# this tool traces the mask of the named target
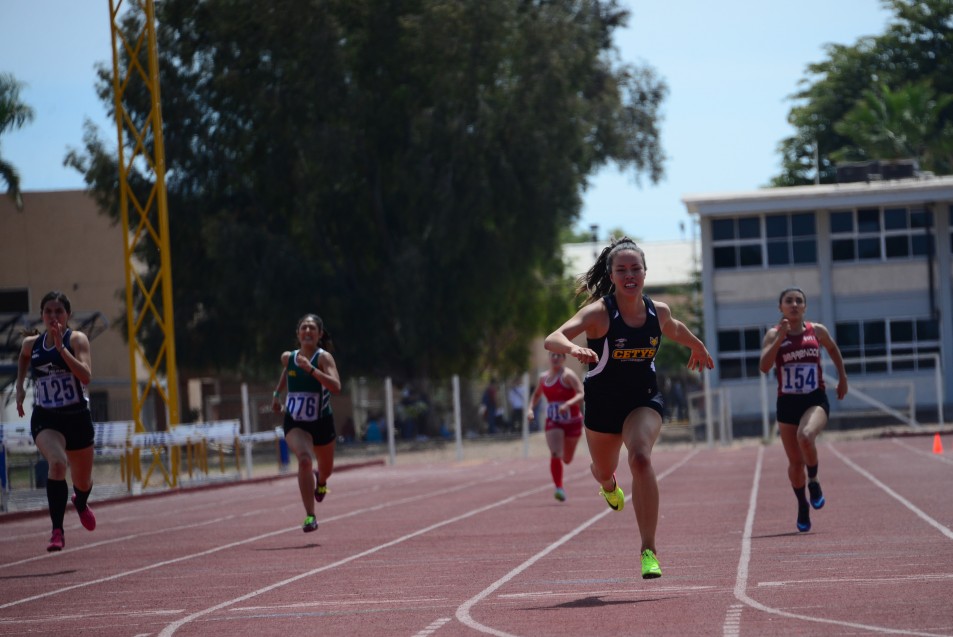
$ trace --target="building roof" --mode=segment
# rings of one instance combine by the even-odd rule
[[[887,205],[893,204],[930,203],[934,201],[953,199],[953,176],[923,176],[916,178],[878,181],[768,188],[751,191],[686,195],[682,199],[689,213],[703,216],[723,214],[785,212]]]
[[[679,241],[639,242],[639,246],[644,250],[647,268],[646,287],[653,288],[692,283],[693,278],[692,273],[699,268],[694,263],[701,253],[696,243],[690,240]],[[591,267],[599,253],[607,245],[601,242],[563,244],[564,259],[567,265],[567,273],[574,277],[583,274]]]

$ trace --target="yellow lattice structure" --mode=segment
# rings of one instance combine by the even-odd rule
[[[165,181],[165,163],[160,102],[154,0],[137,0],[129,10],[145,12],[141,31],[132,38],[122,31],[118,19],[124,0],[110,0],[114,100],[118,140],[119,198],[124,233],[127,317],[133,418],[137,432],[144,432],[143,411],[151,398],[162,402],[167,423],[171,429],[179,423],[179,406],[175,351],[168,214]],[[169,486],[177,486],[178,454],[170,454],[168,471],[162,464],[163,449],[155,446],[152,450],[152,463],[146,475],[158,468]],[[144,91],[150,96],[151,109],[147,118],[140,123],[125,109],[124,98],[128,92],[140,94]],[[149,280],[136,265],[136,255],[142,251],[159,255],[160,267],[154,279]],[[137,193],[130,185],[128,178],[134,167],[152,177],[152,186],[147,194]],[[139,340],[148,331],[150,335],[161,335],[161,344],[155,356],[150,358]],[[137,478],[142,479],[137,452],[132,468]],[[125,53],[128,66],[122,67],[121,51]],[[140,370],[146,375],[140,379]]]

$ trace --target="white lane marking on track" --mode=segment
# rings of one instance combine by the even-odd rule
[[[645,589],[599,589],[601,590],[583,591],[579,590],[567,591],[540,591],[523,593],[499,594],[498,599],[544,599],[563,596],[572,597],[586,595],[616,595],[643,594]],[[701,590],[708,590],[716,588],[715,586],[686,586],[652,587],[652,593],[666,593],[693,592]]]
[[[432,597],[385,599],[369,599],[362,596],[358,598],[335,600],[324,599],[320,601],[295,603],[252,606],[241,606],[229,609],[229,612],[265,611],[279,609],[304,608],[310,608],[326,606],[352,606],[358,603],[363,606],[375,604],[396,604],[445,602],[448,598],[442,597]]]
[[[608,509],[584,522],[561,538],[530,558],[460,606],[456,612],[456,618],[465,625],[478,631],[494,635],[498,637],[518,637],[516,636],[481,624],[471,617],[470,612],[472,607],[551,552],[565,543],[608,514],[613,513],[612,509]],[[698,453],[698,450],[693,450],[674,465],[656,477],[659,481],[679,468]],[[626,499],[631,500],[631,493]]]
[[[895,584],[900,581],[907,581],[916,582],[921,581],[953,579],[953,573],[947,574],[933,574],[911,575],[904,576],[898,575],[879,578],[837,578],[815,579],[792,580],[759,582],[758,586],[776,587],[794,585],[799,586],[807,584],[827,584],[838,585],[841,583],[853,582],[860,583],[882,583]]]
[[[118,542],[127,541],[164,533],[189,529],[214,524],[238,517],[235,514],[210,520],[168,528],[127,535],[119,537],[83,545],[70,549],[70,553],[86,550]],[[59,553],[47,553],[42,554],[10,563],[0,564],[0,569],[6,568],[17,565],[43,559],[51,559],[56,557]]]
[[[738,637],[740,634],[740,618],[743,608],[743,604],[732,604],[729,608],[726,614],[726,618],[723,627],[723,637]]]
[[[751,557],[751,541],[764,454],[764,447],[759,447],[754,473],[752,487],[749,499],[749,505],[742,539],[741,554],[738,566],[734,591],[735,597],[744,604],[755,609],[777,616],[806,621],[850,627],[878,633],[917,635],[924,637],[936,637],[936,633],[918,632],[836,620],[792,613],[764,605],[748,596],[746,591],[747,587],[748,569]],[[837,451],[832,449],[836,455],[844,459]]]
[[[953,530],[945,526],[930,516],[861,467],[849,459],[830,444],[826,446],[841,460],[850,467],[873,483],[882,490],[902,504],[912,512],[937,530],[949,539],[953,539]]]
[[[529,496],[545,490],[551,489],[551,485],[547,484],[472,510],[468,512],[433,524],[337,561],[305,572],[251,592],[234,599],[226,601],[200,611],[195,612],[168,625],[159,633],[159,637],[168,637],[174,634],[179,627],[195,619],[235,604],[244,601],[330,569],[334,568],[426,534],[432,531]]]
[[[124,617],[160,616],[181,614],[185,609],[157,609],[155,610],[137,610],[125,612],[93,612],[78,614],[59,614],[42,617],[4,618],[0,618],[0,626],[6,625],[37,624],[47,622],[59,622],[67,620],[84,621],[101,618]]]
[[[155,563],[102,578],[60,588],[26,598],[0,604],[0,609],[3,609],[68,591],[114,580],[131,575],[218,552],[292,531],[297,531],[301,528],[296,526],[291,528],[284,528],[196,553]],[[505,479],[519,472],[511,471],[505,474],[497,475],[483,480],[471,482],[425,494],[391,501],[362,509],[327,518],[323,523],[339,520],[363,513],[400,505],[422,499],[435,497],[472,487],[478,484],[483,484]],[[251,511],[242,515],[252,515]]]
[[[451,621],[452,618],[439,618],[430,624],[422,630],[414,635],[414,637],[427,637],[435,632],[440,628],[447,623]]]
[[[898,439],[895,438],[890,440],[892,443],[902,447],[920,455],[928,457],[934,460],[949,464],[953,464],[953,459],[944,455],[939,455],[932,452],[923,450],[906,443]]]

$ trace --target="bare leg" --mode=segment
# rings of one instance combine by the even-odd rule
[[[632,498],[642,543],[640,552],[649,549],[656,553],[656,533],[659,516],[659,493],[657,479],[651,460],[651,453],[660,432],[662,424],[661,416],[654,409],[641,407],[632,412],[626,419],[623,428],[623,437],[628,452],[627,457],[632,476]]]
[[[314,495],[315,481],[313,471],[315,460],[311,435],[300,428],[294,428],[287,433],[285,438],[291,451],[298,459],[298,484],[301,498],[308,516],[314,516],[315,506]]]
[[[593,431],[587,428],[585,431],[587,442],[592,460],[590,467],[593,476],[603,489],[608,492],[612,491],[617,487],[614,475],[618,465],[620,452],[622,445],[622,436],[617,434],[611,434]]]

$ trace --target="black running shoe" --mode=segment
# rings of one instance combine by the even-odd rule
[[[820,484],[815,480],[808,482],[808,488],[810,496],[810,504],[815,509],[819,509],[823,507],[825,503],[825,499]]]

